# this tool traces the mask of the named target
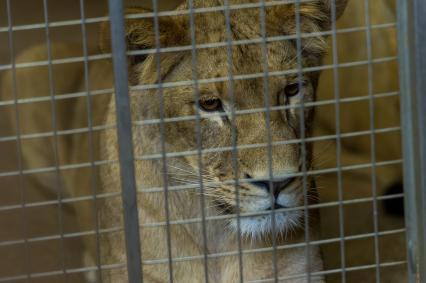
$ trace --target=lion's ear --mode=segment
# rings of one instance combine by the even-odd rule
[[[347,5],[348,1],[349,0],[321,0],[323,7],[324,10],[330,18],[331,19],[332,4],[334,1],[335,5],[336,13],[335,12],[336,20],[340,18],[340,17],[343,13]]]
[[[335,19],[338,20],[343,13],[349,0],[312,0],[314,1],[309,1],[305,3],[301,4],[300,9],[302,15],[312,19],[317,22],[321,30],[329,30],[331,26],[332,20],[332,10],[333,6],[332,4],[334,1],[335,13]]]
[[[129,8],[125,10],[126,16],[135,15],[135,18],[127,18],[125,21],[126,41],[128,51],[133,51],[151,49],[156,48],[156,36],[153,17],[141,18],[137,18],[136,14],[151,13],[149,10],[138,8]],[[185,25],[182,21],[175,18],[167,17],[159,17],[159,40],[162,48],[167,47],[177,46],[185,44],[186,32]],[[111,52],[111,43],[110,22],[104,22],[101,24],[100,41],[100,45],[101,51],[108,53]],[[149,56],[146,54],[135,55],[129,56],[129,63],[131,67],[144,61]]]

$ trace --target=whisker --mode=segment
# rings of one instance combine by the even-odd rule
[[[175,166],[170,164],[167,164],[167,166],[181,171],[189,173],[194,174],[194,172],[189,170],[184,169],[180,167]]]

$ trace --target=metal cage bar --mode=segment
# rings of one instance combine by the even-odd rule
[[[240,170],[239,165],[236,161],[238,155],[237,138],[237,134],[235,126],[232,126],[231,129],[231,136],[232,144],[231,148],[232,158],[232,167],[235,172],[234,184],[236,205],[237,231],[238,259],[239,282],[244,283],[244,271],[242,251],[241,226],[240,193],[238,185],[240,181],[238,177],[239,171]],[[236,110],[234,106],[235,98],[235,90],[234,81],[235,75],[233,74],[232,63],[232,44],[233,40],[232,35],[232,30],[230,20],[230,14],[231,12],[229,0],[224,0],[224,8],[225,22],[226,34],[225,32],[226,39],[226,43],[227,77],[226,77],[229,82],[227,87],[229,100],[231,101],[231,124],[235,125],[236,117]]]
[[[93,117],[92,107],[93,107],[92,97],[90,94],[90,80],[88,55],[89,49],[87,39],[87,32],[85,18],[86,20],[85,7],[85,0],[80,0],[79,4],[82,23],[81,25],[83,54],[85,59],[84,64],[84,90],[87,94],[86,99],[88,134],[89,157],[91,165],[91,175],[90,179],[93,195],[93,206],[94,208],[93,217],[95,224],[96,235],[95,240],[96,244],[95,261],[97,266],[96,275],[96,282],[102,282],[101,261],[100,236],[99,232],[100,228],[98,213],[97,194],[97,181],[96,176],[95,153]]]
[[[200,101],[199,100],[200,96],[200,92],[199,87],[197,83],[198,79],[198,70],[197,66],[198,62],[198,55],[196,47],[195,17],[193,12],[194,8],[193,0],[189,0],[188,5],[190,12],[189,18],[190,26],[190,33],[192,49],[191,52],[192,78],[195,82],[193,88],[195,104],[196,104],[196,122],[195,129],[197,142],[198,158],[198,174],[197,178],[200,186],[200,201],[202,225],[203,243],[203,249],[204,257],[203,261],[204,267],[204,282],[209,283],[208,252],[208,241],[207,232],[206,213],[205,209],[206,205],[205,194],[205,188],[202,173],[203,175],[203,162],[202,147],[201,130],[202,132],[201,123],[201,116],[199,108]]]
[[[421,0],[399,0],[397,9],[398,13],[398,30],[401,94],[401,113],[403,140],[404,164],[403,168],[404,174],[405,212],[407,232],[407,250],[409,282],[426,282],[426,249],[425,245],[426,235],[426,117],[426,85],[425,81],[426,75],[426,54],[424,46],[426,42],[426,2]]]
[[[339,61],[337,45],[337,26],[336,5],[335,1],[331,1],[331,29],[333,32],[331,36],[332,57],[334,67],[333,70],[333,83],[335,103],[335,112],[336,117],[340,117],[342,99],[341,99],[339,79],[339,71],[337,67]],[[346,283],[347,274],[346,273],[346,253],[344,237],[345,237],[344,224],[343,189],[343,177],[342,170],[337,170],[337,182],[339,209],[339,235],[341,239],[340,242],[340,266],[342,270],[341,275],[341,282]],[[342,147],[340,119],[337,118],[335,122],[336,134],[336,167],[341,169],[342,165]]]
[[[8,20],[7,20],[9,28],[8,37],[9,41],[10,57],[12,69],[12,87],[13,97],[15,112],[15,118],[17,131],[16,136],[17,158],[18,164],[17,168],[19,172],[19,181],[18,185],[20,192],[20,200],[22,207],[22,228],[24,240],[24,266],[26,267],[25,282],[30,282],[30,273],[29,269],[30,263],[30,254],[28,234],[28,219],[27,221],[28,214],[24,206],[27,196],[25,190],[24,176],[23,172],[24,168],[24,164],[22,152],[22,137],[20,132],[21,128],[20,110],[19,109],[17,89],[17,74],[15,66],[16,65],[15,52],[15,45],[12,28],[13,26],[13,21],[11,5],[11,0],[6,0],[6,7],[8,16]]]
[[[155,41],[154,46],[156,49],[156,53],[154,53],[154,57],[156,69],[157,82],[158,86],[157,93],[159,97],[160,111],[160,138],[161,158],[163,175],[162,180],[163,184],[164,202],[164,211],[166,219],[166,236],[168,260],[168,267],[169,283],[173,283],[174,274],[173,267],[173,256],[171,239],[170,222],[169,193],[167,176],[168,172],[167,163],[167,155],[165,137],[166,139],[166,132],[164,120],[165,116],[165,103],[164,94],[162,86],[163,83],[161,71],[161,55],[158,50],[161,48],[159,19],[158,14],[158,5],[157,0],[153,0],[152,3],[154,15],[153,21]]]
[[[113,63],[115,84],[115,98],[117,118],[117,131],[119,147],[120,168],[125,231],[126,243],[127,270],[129,282],[136,283],[143,283],[142,271],[140,241],[139,225],[136,190],[136,183],[134,169],[132,130],[128,81],[126,47],[125,38],[123,4],[121,0],[109,0],[109,7],[111,30],[111,40],[113,56]]]
[[[370,98],[368,102],[369,106],[370,134],[370,157],[372,165],[371,170],[371,181],[373,200],[372,204],[373,208],[373,223],[375,236],[374,237],[374,254],[376,266],[375,275],[377,283],[381,283],[380,262],[380,257],[378,231],[379,231],[378,216],[378,206],[376,201],[378,188],[377,181],[376,158],[376,150],[375,121],[375,102],[373,98],[374,80],[373,64],[371,62],[373,57],[371,28],[370,9],[370,0],[364,0],[364,16],[365,24],[367,28],[365,33],[366,39],[367,59],[369,62],[367,66],[368,84],[368,97]]]
[[[51,63],[52,59],[52,47],[51,32],[48,25],[49,21],[48,0],[43,0],[43,14],[45,22],[45,37],[47,49],[48,73],[49,94],[51,98],[50,102],[51,114],[51,119],[53,135],[53,140],[52,144],[55,174],[55,187],[57,196],[58,210],[58,218],[60,233],[61,257],[62,272],[65,276],[65,283],[67,279],[66,260],[64,235],[64,224],[63,201],[62,203],[64,186],[61,179],[59,166],[60,164],[58,135],[57,134],[58,126],[57,119],[57,109],[54,98],[55,92],[54,77],[53,67]]]

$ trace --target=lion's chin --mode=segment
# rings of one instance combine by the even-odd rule
[[[297,229],[302,225],[303,213],[302,211],[289,211],[285,212],[275,211],[275,221],[272,221],[272,210],[271,213],[263,215],[257,216],[253,216],[241,217],[239,222],[239,230],[242,237],[252,239],[250,240],[255,240],[274,233],[277,235],[286,236],[293,231]],[[238,231],[238,222],[236,218],[231,220],[230,225],[232,229],[236,232]]]

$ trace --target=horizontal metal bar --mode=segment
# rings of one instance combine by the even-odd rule
[[[334,99],[322,100],[315,101],[303,104],[306,107],[314,107],[319,106],[332,105],[337,103],[342,104],[347,103],[368,100],[372,98],[366,95],[360,95],[362,96],[357,96],[342,98],[338,100]],[[191,115],[189,116],[183,116],[167,118],[163,118],[163,122],[172,122],[196,120],[196,115]],[[235,110],[235,114],[239,115],[269,111],[263,107],[261,108],[257,108],[241,110]],[[268,107],[272,111],[278,111],[292,109],[296,109],[300,107],[299,103],[294,105],[286,105],[274,106]],[[373,99],[378,99],[396,96],[400,96],[398,91],[392,91],[394,92],[377,93],[372,95]],[[161,119],[147,119],[142,121],[134,121],[133,125],[144,125],[157,124],[161,123]],[[20,137],[24,139],[43,137],[52,135],[52,132],[40,132],[42,133],[27,134]],[[37,98],[31,99],[33,98],[18,100],[18,104],[35,103],[33,102],[47,101],[49,97],[40,97],[41,99]],[[57,135],[65,135],[74,133],[73,131],[80,132],[86,132],[88,128],[79,128],[77,129],[72,129],[64,131],[59,131]],[[4,137],[0,137],[0,142],[5,141],[12,141],[17,139],[17,136],[6,136]],[[206,113],[203,117],[218,116],[226,116],[226,113],[210,114]],[[77,93],[71,98],[82,97],[87,97],[87,93]],[[67,99],[71,97],[63,97],[66,95],[56,95],[55,100]],[[94,127],[96,129],[102,127],[116,127],[116,124],[107,125]],[[103,90],[96,94],[90,93],[91,96],[102,94],[107,94]],[[3,105],[0,101],[0,106],[10,105],[8,100]],[[112,94],[113,90],[107,90],[109,94]]]
[[[88,128],[79,128],[67,130],[65,130],[53,132],[52,131],[46,132],[27,134],[22,134],[18,136],[12,136],[0,137],[0,142],[4,142],[15,141],[19,139],[22,140],[34,139],[39,138],[44,138],[56,136],[64,136],[76,134],[80,134],[99,131],[111,129],[114,129],[118,126],[115,124],[108,124],[106,125],[95,126]]]
[[[54,205],[59,202],[55,200],[48,200],[50,201],[33,202],[24,204],[8,205],[0,207],[0,212],[13,210],[25,208],[37,207],[50,205]],[[72,203],[85,201],[93,199],[93,195],[86,195],[88,196],[74,197],[64,198],[62,202],[65,203]],[[198,183],[193,185],[186,185],[170,186],[170,191],[186,190],[191,189],[198,188]],[[111,193],[96,194],[96,198],[102,199],[103,198],[115,197],[119,195],[119,192],[109,192]],[[157,188],[141,189],[138,190],[139,193],[147,193],[160,192],[162,188],[158,187]],[[324,203],[312,205],[311,204],[310,208],[320,208],[320,207],[337,205],[338,203],[331,202],[332,203]],[[358,200],[350,200],[343,203],[346,204],[369,201],[372,199],[368,198],[361,198]],[[384,199],[401,197],[403,195],[393,195],[389,196],[382,196],[377,199]],[[300,208],[289,208],[286,210],[297,210]],[[230,180],[225,183],[232,183],[236,181]],[[401,162],[396,163],[390,163],[393,164],[400,164]],[[195,219],[190,221],[196,221]]]
[[[110,270],[123,268],[127,267],[125,263],[121,263],[117,264],[112,264],[104,265],[93,267],[87,267],[70,269],[60,270],[45,272],[33,273],[29,273],[25,275],[21,275],[8,277],[4,277],[0,278],[0,282],[10,282],[27,279],[28,278],[41,278],[66,274],[70,274],[81,273],[96,271],[100,268],[102,270]]]
[[[369,233],[357,234],[346,236],[342,238],[338,237],[317,240],[309,242],[309,245],[319,245],[337,243],[343,239],[345,241],[350,241],[371,238],[376,235],[381,236],[386,236],[400,234],[407,232],[405,228],[397,229],[379,231],[377,234],[373,232]],[[304,247],[308,244],[305,242],[281,245],[276,246],[277,250],[283,250]],[[238,255],[238,250],[208,254],[208,258],[218,258],[228,256],[233,256]],[[272,247],[267,247],[265,248],[255,248],[242,250],[243,254],[252,254],[264,252],[269,252],[275,249]],[[204,254],[184,257],[177,257],[173,258],[173,262],[180,262],[197,260],[202,259]],[[71,238],[92,235],[96,234],[96,230],[87,232],[64,234],[64,238]],[[159,259],[145,260],[143,262],[144,265],[155,265],[168,263],[168,258]],[[51,240],[56,240],[60,239],[59,234],[58,236],[31,238],[30,237],[29,242],[37,242]],[[110,228],[99,230],[99,234],[103,234],[119,232],[125,230],[122,228]],[[1,247],[19,244],[23,244],[23,242],[11,243],[1,244],[0,247]]]
[[[156,12],[135,14],[127,15],[125,19],[134,19],[149,18],[165,16],[176,16],[194,14],[201,14],[215,12],[223,12],[229,10],[239,10],[246,9],[259,8],[263,6],[267,7],[285,5],[297,3],[310,3],[315,0],[276,0],[274,1],[269,1],[249,3],[243,3],[239,4],[227,5],[208,7],[204,7],[189,9],[178,10],[168,11],[160,11]]]
[[[93,164],[88,162],[69,165],[62,165],[57,167],[50,167],[37,169],[25,170],[21,171],[21,174],[26,175],[41,173],[53,172],[57,169],[61,170],[66,170],[86,168],[94,166],[100,166],[102,165],[118,163],[118,160],[105,160],[101,161],[95,161]],[[313,170],[309,170],[303,173],[288,174],[288,177],[299,177],[305,174],[310,176],[330,173],[334,173],[340,171],[345,171],[356,170],[370,168],[374,165],[371,163],[363,163],[365,164],[360,164],[345,166],[337,168],[337,167],[321,169]],[[400,164],[402,163],[402,159],[397,159],[395,160],[391,160],[379,162],[376,162],[377,166],[384,166]],[[196,185],[186,185],[182,186],[170,186],[169,189],[170,191],[177,190],[192,188],[196,187]],[[1,173],[0,177],[5,177],[16,176],[20,174],[19,170],[10,172]],[[157,192],[163,188],[155,188],[143,189],[142,192]],[[234,183],[230,179],[229,184]],[[228,181],[224,181],[223,183],[228,183]],[[211,183],[206,183],[207,186]],[[211,184],[215,184],[213,181]]]
[[[60,94],[55,94],[52,98],[49,96],[42,96],[26,98],[17,99],[16,103],[19,104],[24,104],[49,101],[53,98],[56,102],[57,101],[68,99],[81,97],[94,96],[108,94],[112,95],[114,93],[114,89],[110,88],[109,89],[93,90],[92,90],[88,92],[79,92]],[[6,100],[4,101],[0,101],[0,106],[4,106],[13,105],[14,101],[15,100]]]
[[[137,126],[150,125],[154,124],[167,123],[185,121],[192,121],[196,120],[196,115],[191,115],[189,116],[184,116],[160,119],[149,119],[141,121],[134,121],[132,124]],[[342,104],[351,102],[368,100],[371,98],[367,96],[358,96],[354,97],[350,97],[337,100],[334,99],[311,102],[303,104],[306,107],[312,107],[328,105],[332,105],[336,103]],[[87,133],[91,131],[97,131],[117,128],[115,124],[108,124],[106,125],[95,126],[90,129],[88,128],[78,128],[60,131],[57,131],[57,136],[63,136],[75,134]],[[51,132],[44,132],[28,134],[22,134],[19,138],[23,140],[50,137],[51,137],[55,134]],[[252,108],[254,109],[239,110],[235,110],[235,115],[241,115],[255,113],[262,113],[269,110],[266,108]],[[269,107],[270,111],[279,111],[293,109],[297,109],[301,106],[298,104],[293,105],[282,105]],[[398,96],[399,92],[391,92],[387,93],[382,93],[373,95],[373,99],[377,99],[389,97]],[[0,142],[6,142],[19,140],[17,135],[0,137]],[[212,114],[208,113],[202,116],[206,118],[216,116],[224,117],[228,114],[224,113]]]
[[[236,46],[254,44],[259,44],[277,42],[289,40],[293,40],[299,38],[305,39],[310,38],[324,36],[330,36],[335,32],[331,30],[322,31],[307,33],[303,33],[295,35],[288,35],[260,37],[256,38],[234,40],[230,43],[224,42],[218,42],[199,44],[195,44],[195,46],[189,45],[182,45],[174,47],[163,47],[159,49],[152,49],[136,50],[127,52],[128,56],[141,55],[146,55],[160,53],[168,53],[186,51],[190,51],[195,48],[197,50],[216,48],[225,47],[229,44],[231,46]],[[365,31],[369,28],[365,26],[359,26],[355,27],[338,29],[336,31],[337,34],[342,34],[360,32]],[[379,24],[371,26],[372,28],[376,30],[393,28],[397,27],[395,22],[390,22],[392,23]]]
[[[261,43],[265,40],[270,43],[271,42],[290,40],[298,38],[306,38],[322,36],[329,36],[333,34],[333,31],[329,30],[330,31],[325,31],[309,33],[303,33],[300,35],[289,35],[266,37],[265,39],[259,38],[244,40],[237,40],[230,42],[231,46],[235,46]],[[90,61],[103,60],[112,58],[111,53],[106,53],[102,54],[98,54],[90,55],[86,57],[82,56],[64,58],[51,60],[50,63],[53,65],[75,63],[84,62],[85,60]],[[193,47],[190,45],[184,45],[176,47],[165,47],[157,49],[149,49],[127,52],[128,56],[137,55],[143,55],[161,53],[166,53],[187,51],[191,51]],[[48,66],[50,61],[42,60],[41,61],[25,62],[15,64],[15,68],[17,69],[42,66]],[[218,42],[214,43],[210,43],[194,45],[197,50],[215,48],[223,47],[227,46],[228,42]],[[340,34],[357,32],[366,30],[368,28],[362,25],[361,27],[357,27],[341,29],[336,30],[336,33]],[[395,27],[397,23],[386,23],[372,26],[372,29],[383,29]],[[0,65],[0,71],[11,70],[13,66],[10,64]]]
[[[62,234],[63,238],[75,238],[88,236],[100,234],[105,234],[123,231],[123,228],[119,227],[114,227],[116,228],[111,228],[95,230],[86,231],[70,233],[66,233]],[[29,238],[27,239],[27,243],[33,243],[49,241],[55,240],[59,240],[61,239],[61,235],[57,234],[56,235],[52,235],[35,237]],[[4,247],[22,244],[25,244],[25,240],[19,239],[15,240],[4,241],[0,242],[0,247]]]
[[[307,102],[302,105],[305,107],[313,107],[329,105],[333,105],[337,103],[342,104],[355,102],[359,101],[370,100],[371,98],[376,99],[391,97],[395,96],[399,96],[399,92],[389,92],[385,93],[375,94],[370,97],[366,95],[352,97],[342,98],[338,100],[334,99],[313,101],[314,102]],[[263,113],[269,111],[279,111],[295,109],[299,109],[301,106],[301,104],[294,104],[290,105],[271,106],[267,108],[262,107],[260,108],[253,108],[241,110],[236,109],[234,113],[237,115],[242,115],[256,113]],[[148,125],[159,124],[163,122],[168,123],[184,121],[192,121],[196,120],[196,115],[191,115],[189,116],[183,116],[160,119],[150,119],[135,121],[132,123],[139,126]],[[202,118],[217,117],[227,117],[228,113],[205,113]]]
[[[269,71],[268,73],[269,77],[292,75],[300,73],[304,73],[328,70],[338,67],[340,68],[344,68],[360,66],[371,64],[375,64],[395,61],[399,58],[395,56],[388,56],[374,59],[370,61],[369,60],[351,61],[353,62],[334,64],[324,65],[313,67],[308,67],[297,69],[291,69],[283,71]],[[163,82],[161,86],[163,88],[169,88],[187,86],[193,86],[196,82],[192,80],[186,80],[188,81],[168,82]],[[232,79],[235,81],[253,79],[258,79],[264,77],[265,74],[263,72],[259,73],[256,73],[240,75],[234,75]],[[215,83],[226,82],[230,79],[227,77],[217,77],[215,78],[201,79],[197,80],[197,84],[210,84]],[[144,85],[139,85],[131,87],[130,89],[135,91],[142,90],[151,90],[160,88],[158,84],[146,84]]]
[[[20,63],[16,63],[16,69],[45,66],[54,65],[66,64],[75,63],[81,63],[85,61],[85,60],[92,61],[108,59],[112,58],[110,54],[97,54],[93,55],[90,55],[86,57],[83,56],[73,57],[58,59],[39,61],[29,62]],[[0,71],[11,70],[11,65],[0,65]]]
[[[37,23],[33,24],[17,25],[12,26],[12,30],[13,32],[39,29],[43,29],[47,26],[48,28],[63,27],[77,25],[81,25],[82,23],[91,24],[95,23],[99,23],[107,21],[109,21],[109,17],[93,17],[91,18],[85,18],[84,23],[82,19],[69,20],[49,22],[50,23]],[[0,33],[5,32],[7,32],[7,27],[0,27]]]
[[[159,17],[166,16],[188,15],[191,13],[206,13],[224,11],[225,7],[223,6],[213,6],[215,7],[201,8],[195,8],[191,11],[187,9],[185,10],[160,11],[156,14],[152,12],[143,13],[128,15],[124,18],[129,19],[138,19]],[[52,22],[47,24],[48,27],[61,27],[73,25],[81,25],[83,20],[79,19],[75,20],[60,21]],[[26,30],[41,29],[46,27],[46,24],[42,23],[34,24],[12,26],[12,31],[21,31]],[[291,4],[297,1],[304,2],[311,2],[314,0],[282,0],[280,1],[269,1],[265,3],[268,6],[274,6],[278,5]],[[240,4],[232,5],[231,9],[236,10],[260,7],[261,3],[257,3]],[[98,23],[111,20],[109,16],[102,17],[97,17],[89,18],[85,19],[85,23]],[[8,32],[8,27],[0,27],[0,32]]]
[[[16,176],[20,174],[27,175],[42,173],[54,172],[58,169],[62,171],[63,170],[68,170],[92,167],[93,164],[90,162],[86,162],[84,163],[79,163],[66,165],[62,165],[42,168],[30,169],[19,171],[14,171],[4,172],[0,173],[0,178],[3,177],[7,177]],[[100,160],[102,161],[97,161],[93,162],[95,166],[99,166],[104,165],[118,163],[118,160]]]
[[[331,140],[335,139],[337,137],[341,137],[346,138],[366,135],[374,133],[375,134],[385,133],[389,132],[400,131],[400,126],[387,128],[362,131],[359,132],[345,133],[339,135],[330,135],[314,137],[311,137],[303,139],[296,139],[281,141],[276,141],[271,143],[272,146],[277,146],[294,144],[298,144],[304,142],[311,142]],[[232,151],[233,147],[230,146],[226,147],[214,147],[202,149],[202,154],[224,152]],[[175,152],[170,152],[166,153],[167,158],[178,157],[191,156],[196,154],[198,150],[191,150],[187,151]],[[240,150],[247,149],[265,148],[269,145],[266,143],[260,143],[256,144],[239,145],[235,147]],[[135,156],[135,160],[150,160],[157,159],[161,158],[161,154],[148,154],[150,155]]]
[[[355,266],[342,268],[330,270],[326,270],[315,272],[310,272],[310,277],[315,276],[320,276],[338,273],[356,271],[377,268],[391,267],[394,266],[404,265],[408,262],[404,261],[394,261],[396,262],[376,263],[378,264],[365,265]],[[287,280],[308,277],[308,273],[303,275],[299,275],[279,277],[278,280]],[[274,279],[270,278],[271,279],[265,279],[246,282],[249,283],[257,283],[274,282]]]
[[[121,269],[126,267],[126,263],[116,263],[118,264],[113,264],[96,266],[79,268],[70,269],[66,269],[65,272],[62,270],[38,273],[30,273],[29,276],[31,278],[41,278],[53,276],[61,275],[65,273],[70,274],[92,272],[97,271],[99,267],[102,270],[108,270]],[[348,267],[344,269],[347,271],[355,271],[376,268],[377,266],[375,263],[370,265],[363,265]],[[318,276],[330,274],[339,273],[343,271],[343,269],[334,269],[330,270],[326,270],[315,272],[310,272],[311,276]],[[16,275],[18,276],[4,277],[0,278],[0,282],[10,282],[27,279],[27,275]],[[390,267],[394,266],[403,265],[407,263],[406,261],[394,261],[392,262],[380,263],[379,267]],[[302,278],[307,276],[304,272],[303,274],[285,277],[279,277],[279,280],[291,279],[298,278]],[[273,279],[264,279],[268,281],[251,281],[246,283],[273,282]]]
[[[360,198],[348,200],[327,202],[323,202],[315,204],[311,204],[306,206],[302,206],[289,208],[283,208],[275,209],[276,212],[286,212],[297,211],[307,209],[317,209],[321,208],[332,207],[340,205],[346,205],[363,203],[375,201],[373,197],[366,197],[364,198]],[[172,220],[168,222],[162,222],[146,223],[141,226],[144,228],[172,225],[176,225],[193,224],[199,223],[203,220],[200,218],[194,218],[192,219],[176,220]],[[234,219],[238,217],[238,214],[227,214],[225,215],[210,216],[206,217],[206,221],[216,221],[230,219]],[[257,212],[244,212],[240,213],[240,217],[249,217],[267,215],[271,213],[270,211],[261,211]],[[401,198],[404,196],[401,194],[396,194],[394,195],[389,195],[379,196],[375,199],[379,200],[383,200]]]
[[[319,71],[331,69],[338,67],[343,68],[357,66],[368,65],[369,61],[367,59],[362,61],[355,61],[347,63],[342,63],[338,65],[323,65],[319,67],[303,68],[302,67],[301,72],[306,72]],[[21,104],[49,101],[53,98],[49,96],[41,96],[38,97],[18,99],[16,103]],[[58,94],[54,96],[54,100],[60,100],[87,96],[87,92],[75,92],[77,93]],[[162,86],[168,88],[184,86],[191,86],[196,82],[192,80],[187,81],[167,82],[163,83]],[[213,78],[197,80],[197,83],[203,84],[227,81],[227,77],[219,77],[217,78]],[[137,86],[133,86],[131,90],[150,90],[159,88],[158,84],[148,84],[150,85]],[[254,74],[248,74],[236,76],[236,79],[240,80],[258,78],[264,74],[262,73],[258,73]],[[102,90],[98,90],[90,91],[89,95],[93,96],[113,93],[113,89],[104,89]],[[293,74],[298,70],[293,69],[284,71],[270,72],[272,76],[279,76]],[[372,63],[382,63],[396,60],[397,57],[392,56],[390,57],[385,57],[374,59]],[[8,100],[4,101],[0,101],[0,106],[14,105],[15,101],[13,100]]]
[[[336,135],[326,135],[324,136],[312,137],[304,139],[298,139],[279,141],[272,142],[273,146],[296,144],[303,142],[311,142],[333,140],[338,136]],[[20,174],[27,175],[39,173],[45,173],[54,171],[57,167],[46,167],[42,168],[38,168],[19,171],[14,171],[0,172],[0,178],[5,177],[16,176]],[[81,163],[62,165],[58,166],[60,170],[67,170],[83,168],[92,166],[90,162]],[[166,153],[166,157],[181,157],[195,155],[199,152],[196,150],[189,150],[191,151],[171,152]],[[234,147],[213,147],[211,148],[201,150],[202,154],[232,151]],[[372,133],[371,129],[370,130],[363,131],[340,134],[339,137],[346,138],[368,135]],[[236,148],[240,150],[245,149],[265,148],[269,145],[266,143],[258,143],[260,144],[238,145]],[[376,134],[379,134],[400,131],[401,127],[391,127],[389,128],[379,128],[372,131]],[[134,160],[146,160],[161,159],[163,154],[152,154],[150,155],[136,156]],[[115,160],[101,160],[93,162],[95,166],[99,166],[107,164],[112,164],[118,162]]]
[[[319,175],[323,174],[336,173],[340,171],[347,171],[365,169],[371,168],[375,164],[371,163],[363,163],[365,164],[349,165],[350,166],[337,167],[321,169],[313,170],[309,170],[303,173],[295,173],[285,175],[288,177],[301,177],[304,173],[308,176],[312,176]],[[184,190],[198,187],[198,184],[192,184],[188,185],[183,185],[169,186],[169,191],[173,191]],[[398,159],[396,160],[384,161],[380,162],[376,162],[376,167],[381,167],[385,166],[402,164],[402,159]],[[161,191],[162,187],[157,187],[151,188],[138,189],[139,192],[148,193],[158,192]],[[235,185],[237,182],[234,180],[226,180],[220,183],[222,184]],[[213,182],[203,182],[207,186],[212,185],[216,185],[219,183]],[[238,179],[238,181],[251,181],[254,179]]]
[[[53,205],[58,204],[58,200],[46,200],[48,201],[31,202],[20,204],[10,205],[0,206],[0,212],[13,210],[27,208],[31,208],[43,206]],[[89,200],[93,200],[93,194],[84,196],[76,197],[66,197],[62,198],[61,202],[66,204],[67,203],[73,203],[85,201]],[[99,199],[106,198],[115,197],[120,195],[120,192],[116,191],[118,192],[113,192],[97,194],[95,196]]]
[[[127,19],[138,19],[158,17],[189,15],[191,13],[201,14],[224,11],[228,7],[222,6],[214,6],[216,7],[194,8],[191,12],[189,9],[165,11],[159,11],[156,15],[152,12],[132,14],[124,16]],[[82,19],[77,19],[73,20],[69,20],[50,22],[47,25],[48,28],[63,27],[76,25],[80,25],[84,22]],[[12,26],[12,31],[21,31],[47,28],[46,27],[46,23],[35,23],[37,24],[16,25]],[[254,8],[258,8],[264,5],[260,2],[256,3],[249,3],[230,5],[229,10],[236,10]],[[282,1],[265,1],[264,6],[273,6],[289,4],[300,2],[312,2],[313,0],[286,0]],[[93,17],[84,19],[85,24],[94,24],[111,20],[108,16],[103,16],[101,17]],[[5,26],[0,28],[0,33],[8,32],[10,28]]]
[[[277,245],[276,247],[260,248],[246,249],[242,250],[242,254],[254,254],[264,252],[270,252],[274,250],[281,250],[299,248],[307,246],[307,242],[298,243],[283,245]],[[375,233],[369,233],[357,235],[347,236],[343,237],[343,240],[346,241],[356,240],[374,237],[376,235],[383,236],[397,234],[401,233],[405,233],[405,229],[397,229]],[[342,238],[338,237],[334,238],[321,240],[310,241],[309,246],[314,246],[333,243],[340,242]],[[213,253],[207,254],[208,258],[218,258],[228,256],[234,256],[238,255],[238,251],[234,251],[217,253]],[[194,256],[189,256],[185,257],[173,258],[173,262],[183,262],[203,259],[204,255],[196,255]],[[164,264],[168,262],[168,259],[158,259],[154,260],[144,260],[143,263],[145,265],[153,265]]]
[[[307,206],[308,209],[328,208],[341,205],[347,205],[363,203],[375,201],[373,197],[367,197],[361,198],[340,201],[324,202],[316,204],[312,204]],[[190,218],[192,219],[172,220],[168,222],[165,221],[161,222],[145,223],[140,225],[140,228],[147,229],[151,228],[164,227],[168,225],[181,225],[202,223],[203,219],[201,218]],[[94,230],[89,230],[71,233],[63,233],[64,238],[73,238],[94,235],[97,233],[104,234],[115,232],[122,231],[124,227],[118,226],[120,227],[112,227],[104,229]],[[51,240],[60,239],[61,235],[57,234],[44,236],[34,237],[26,239],[29,242],[39,242]],[[210,216],[205,218],[205,221],[217,221],[237,218],[238,214],[228,214],[224,215]],[[17,239],[15,240],[11,240],[0,242],[0,247],[16,245],[25,243],[25,239]],[[404,194],[396,194],[392,195],[385,195],[376,197],[377,201],[382,201],[392,199],[403,198]],[[270,211],[258,211],[260,212],[241,213],[240,217],[260,216],[270,214]],[[276,212],[286,212],[304,210],[306,206],[300,206],[300,207],[276,209]],[[119,196],[119,193],[115,194]]]

